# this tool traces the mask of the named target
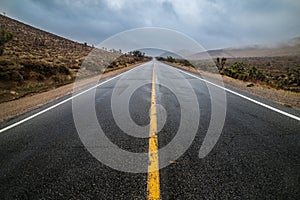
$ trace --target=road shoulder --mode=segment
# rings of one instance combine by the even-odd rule
[[[71,83],[45,92],[23,97],[23,98],[1,103],[0,106],[0,123],[7,120],[25,113],[32,110],[40,107],[48,103],[65,96],[71,94],[73,90],[74,83]],[[131,69],[143,63],[138,63],[127,67],[111,71],[101,75],[101,80],[104,79],[109,78],[122,73]],[[80,80],[76,83],[76,87],[84,88],[93,83],[99,79],[99,75],[91,77]]]
[[[254,84],[254,86],[250,87],[246,87],[252,82],[247,82],[231,78],[223,75],[222,77],[224,84],[259,97],[266,99],[275,103],[281,104],[281,105],[299,110],[300,110],[300,93],[291,92],[289,91],[279,90],[263,85],[258,84]],[[221,76],[212,73],[194,69],[194,68],[184,66],[172,63],[164,62],[167,64],[177,68],[180,69],[194,73],[205,75],[205,77],[211,78],[214,79],[214,78],[219,79],[217,76]]]

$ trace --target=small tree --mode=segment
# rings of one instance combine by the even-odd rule
[[[167,59],[165,59],[169,62],[173,62],[171,63],[175,62],[175,60],[172,56],[167,56]]]
[[[251,66],[249,69],[249,78],[255,80],[256,80],[257,76],[257,74],[258,68],[255,66]]]
[[[300,64],[296,69],[292,70],[294,71],[295,78],[295,82],[297,83],[297,86],[300,86]]]
[[[45,46],[45,40],[41,39],[43,38],[38,37],[36,39],[35,37],[35,42],[34,43],[39,46]]]
[[[0,55],[2,55],[4,51],[4,47],[5,43],[6,43],[12,39],[13,37],[13,33],[5,30],[1,30],[0,33]]]
[[[224,67],[227,59],[223,57],[221,60],[221,69],[220,69],[221,71]]]
[[[220,58],[218,56],[216,59],[216,65],[219,70],[220,68],[219,69],[220,66]]]
[[[136,50],[132,52],[132,55],[138,57],[142,57],[142,52],[137,50]]]

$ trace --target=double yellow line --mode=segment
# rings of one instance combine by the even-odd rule
[[[151,100],[150,117],[150,121],[149,142],[149,158],[148,169],[147,190],[147,199],[150,200],[159,200],[160,198],[160,185],[159,170],[158,151],[158,147],[157,126],[156,99],[155,78],[154,64],[153,63],[152,78],[152,89]]]

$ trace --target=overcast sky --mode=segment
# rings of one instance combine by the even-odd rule
[[[34,26],[73,40],[96,45],[110,36],[129,29],[145,27],[160,27],[172,29],[183,33],[193,38],[207,49],[210,49],[266,43],[266,44],[289,39],[295,37],[300,36],[300,0],[205,0],[131,0],[25,0],[0,0],[0,11],[11,17]]]

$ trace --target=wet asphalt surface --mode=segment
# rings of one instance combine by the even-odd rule
[[[180,79],[185,79],[191,86],[197,98],[200,115],[198,130],[192,144],[188,146],[187,151],[177,159],[173,161],[172,151],[159,155],[160,163],[169,162],[169,165],[160,170],[160,181],[161,199],[300,199],[300,123],[296,120],[262,107],[232,94],[226,92],[227,100],[227,109],[225,122],[220,138],[210,153],[200,160],[198,154],[209,126],[212,104],[207,86],[204,82],[182,73],[178,77],[178,70],[155,61],[155,68],[157,75],[156,93],[157,101],[164,109],[158,109],[158,124],[162,123],[161,117],[166,120],[158,135],[159,148],[166,147],[175,137],[179,128],[182,112],[177,94],[161,83],[169,83],[183,91],[180,95],[187,96],[185,92],[185,84],[181,85]],[[72,112],[72,100],[0,134],[0,199],[146,199],[147,173],[137,173],[121,172],[106,165],[96,159],[82,143],[76,129]],[[117,125],[112,112],[112,93],[121,76],[98,87],[95,91],[95,106],[96,116],[103,131],[109,140],[123,150],[135,153],[148,153],[148,138],[137,138],[127,134]],[[130,97],[128,108],[132,120],[140,126],[147,126],[150,120],[149,116],[151,87],[150,82],[138,87]],[[121,84],[124,90],[139,80],[151,81],[152,75],[152,61],[127,73],[124,77]],[[1,128],[61,101],[60,99],[35,110],[1,124]],[[290,109],[247,94],[249,96],[290,113],[300,116],[300,111]],[[108,152],[109,147],[97,147],[99,151]],[[84,107],[88,104],[83,100],[80,107]],[[107,156],[114,160],[114,154]],[[87,133],[92,127],[86,126]],[[127,162],[121,162],[125,167]]]

